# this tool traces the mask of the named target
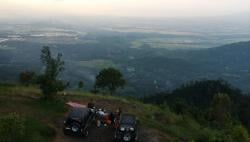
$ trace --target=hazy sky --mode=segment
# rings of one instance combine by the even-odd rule
[[[250,12],[250,0],[0,0],[0,16],[3,17],[28,16],[50,16],[63,15],[86,16],[98,15],[105,16],[123,16],[146,17],[175,17],[206,16],[217,16],[235,14],[233,13]]]

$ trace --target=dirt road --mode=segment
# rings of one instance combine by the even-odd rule
[[[114,130],[110,128],[100,128],[92,127],[89,131],[89,136],[85,138],[84,137],[70,136],[64,135],[63,132],[58,132],[57,136],[55,140],[55,142],[112,142],[113,140]]]
[[[89,130],[89,136],[85,138],[84,137],[70,136],[64,135],[63,132],[58,130],[57,135],[54,141],[55,142],[112,142],[115,140],[113,139],[114,133],[114,129],[110,128],[98,128],[94,126]],[[159,141],[156,135],[155,136],[153,131],[143,129],[143,130],[140,131],[139,135],[140,141],[138,142],[159,142]]]

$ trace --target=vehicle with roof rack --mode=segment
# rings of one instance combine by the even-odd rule
[[[130,114],[126,113],[122,113],[124,114],[121,114],[120,119],[118,120],[119,125],[116,129],[115,134],[115,141],[118,142],[134,142],[138,141],[138,121],[135,115]]]

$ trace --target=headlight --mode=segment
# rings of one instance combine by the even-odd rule
[[[134,131],[134,128],[132,127],[131,126],[130,131]]]
[[[125,129],[126,128],[122,127],[121,126],[120,131],[125,131]]]
[[[130,134],[126,134],[123,138],[124,141],[130,141],[131,139],[131,135]]]
[[[79,130],[80,129],[76,126],[72,126],[72,128],[71,128],[73,132],[78,132]]]

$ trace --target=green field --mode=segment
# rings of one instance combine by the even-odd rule
[[[8,45],[0,45],[0,50],[13,50],[17,48],[6,46]]]
[[[155,48],[173,49],[175,50],[178,49],[194,49],[205,48],[210,47],[202,43],[198,43],[191,41],[193,40],[183,39],[182,41],[180,37],[180,39],[164,38],[144,38],[146,39],[141,39],[131,42],[132,48],[138,48],[145,44],[150,45],[150,47]]]
[[[115,68],[119,66],[117,65],[112,61],[110,60],[94,59],[96,60],[84,61],[80,61],[79,64],[80,66],[93,69],[101,69],[109,67],[113,67]]]

